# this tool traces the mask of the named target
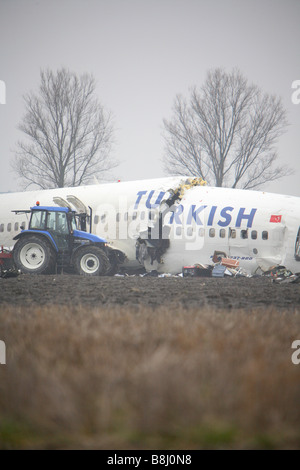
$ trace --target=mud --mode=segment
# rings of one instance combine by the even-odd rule
[[[157,278],[149,276],[141,277],[85,277],[73,275],[63,274],[59,275],[21,275],[15,278],[0,279],[0,307],[4,305],[38,305],[43,306],[49,304],[72,305],[82,305],[86,307],[120,306],[137,307],[146,306],[156,308],[160,306],[183,306],[187,308],[210,306],[216,308],[235,309],[244,308],[249,309],[273,306],[280,309],[296,310],[300,309],[300,284],[276,284],[268,277],[250,278],[182,278],[178,277],[162,278]]]

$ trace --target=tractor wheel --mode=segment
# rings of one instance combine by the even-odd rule
[[[108,258],[102,249],[96,246],[86,246],[79,249],[74,255],[73,263],[76,273],[81,275],[90,276],[94,276],[105,275],[110,267],[109,259]]]
[[[18,240],[13,250],[13,259],[16,267],[26,274],[45,274],[53,272],[55,264],[55,252],[47,241],[40,237],[34,236],[27,236]]]

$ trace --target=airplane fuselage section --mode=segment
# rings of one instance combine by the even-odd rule
[[[97,185],[0,195],[0,245],[12,247],[14,243],[13,238],[20,230],[20,226],[29,224],[23,215],[15,215],[11,210],[28,209],[38,200],[44,205],[53,205],[53,197],[67,198],[71,196],[81,201],[84,206],[92,208],[92,232],[101,237],[106,238],[112,246],[126,253],[128,266],[136,266],[140,263],[137,259],[136,250],[137,240],[141,240],[148,248],[156,240],[161,241],[160,258],[143,260],[147,270],[156,269],[160,272],[181,272],[183,265],[197,263],[209,264],[215,250],[225,252],[228,256],[239,260],[242,267],[252,273],[258,270],[265,270],[276,264],[284,264],[295,272],[300,271],[300,263],[297,258],[300,253],[299,229],[300,223],[300,198],[261,192],[199,186],[187,187],[177,198],[175,189],[187,179],[176,177],[160,179]],[[162,240],[170,241],[165,244]]]

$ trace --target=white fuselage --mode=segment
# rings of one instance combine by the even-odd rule
[[[257,191],[251,191],[203,186],[195,186],[186,190],[181,199],[176,201],[171,211],[166,212],[163,219],[163,226],[169,228],[168,235],[170,242],[159,263],[145,260],[145,266],[148,270],[156,269],[160,272],[180,273],[183,266],[197,263],[210,264],[215,250],[225,252],[227,256],[238,260],[241,267],[251,273],[267,270],[274,265],[283,265],[294,272],[300,271],[300,263],[297,259],[298,247],[297,239],[300,222],[300,198]],[[124,252],[127,257],[126,265],[134,267],[140,265],[136,258],[136,241],[144,231],[151,227],[155,228],[159,210],[170,194],[169,190],[177,188],[188,177],[172,177],[157,179],[118,183],[111,183],[71,188],[62,188],[16,193],[0,194],[0,246],[12,247],[14,243],[13,237],[19,233],[22,223],[28,228],[28,220],[25,214],[14,214],[12,210],[27,210],[38,201],[44,206],[54,205],[52,197],[59,197],[65,200],[70,196],[76,196],[87,208],[92,207],[92,233],[104,238],[114,247]]]

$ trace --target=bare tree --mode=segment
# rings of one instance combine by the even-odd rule
[[[24,96],[26,108],[26,113],[19,127],[31,140],[24,142],[18,142],[18,151],[13,163],[13,168],[25,182],[25,188],[34,185],[43,189],[56,187],[77,186],[90,182],[93,178],[104,174],[117,165],[109,156],[113,139],[113,127],[110,114],[106,112],[95,95],[95,81],[92,76],[86,74],[79,77],[63,68],[55,74],[48,69],[40,73],[41,82],[38,95],[31,92]]]
[[[249,85],[239,71],[235,70],[229,74],[220,68],[209,71],[204,86],[198,91],[195,86],[191,91],[189,102],[180,95],[176,97],[173,109],[174,113],[172,121],[164,120],[164,136],[166,144],[165,169],[170,174],[181,175],[186,173],[199,176],[205,179],[208,183],[219,187],[223,186],[250,189],[290,174],[291,170],[285,166],[275,166],[277,155],[274,146],[278,138],[284,131],[287,124],[286,114],[280,98],[261,92],[257,86]]]

